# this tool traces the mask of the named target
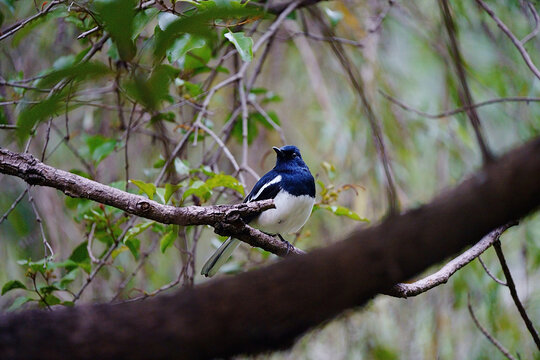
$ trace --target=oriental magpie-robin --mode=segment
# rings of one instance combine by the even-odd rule
[[[281,148],[273,147],[277,155],[276,165],[257,182],[243,202],[250,202],[268,199],[274,199],[275,208],[264,211],[260,214],[243,219],[245,223],[271,235],[278,235],[283,241],[281,234],[297,233],[308,219],[311,213],[315,199],[315,186],[314,179],[308,167],[303,160],[299,150],[296,146],[289,145]],[[234,250],[240,243],[238,239],[228,238],[207,261],[203,267],[201,274],[209,277],[215,275],[219,269],[229,258]]]

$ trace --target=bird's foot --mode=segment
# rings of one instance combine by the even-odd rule
[[[286,243],[287,248],[287,252],[285,256],[288,256],[290,252],[294,249],[294,246],[280,235],[281,234],[277,234],[277,235],[280,239],[281,240]]]

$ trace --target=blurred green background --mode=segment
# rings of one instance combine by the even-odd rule
[[[299,235],[289,240],[306,250],[335,243],[353,228],[379,222],[387,212],[385,176],[362,105],[314,15],[307,9],[297,10],[282,23],[266,53],[266,43],[250,56],[250,51],[276,18],[240,3],[209,1],[196,5],[186,1],[149,5],[132,1],[60,1],[48,3],[0,0],[1,35],[9,33],[11,25],[49,8],[49,12],[0,41],[0,145],[18,153],[27,150],[48,164],[107,184],[162,201],[166,185],[181,185],[168,202],[177,205],[240,202],[242,195],[234,178],[219,177],[216,188],[210,189],[207,181],[224,173],[244,182],[246,191],[275,163],[271,147],[285,143],[297,145],[318,181],[319,206]],[[175,228],[137,219],[135,230],[115,244],[128,220],[119,210],[68,197],[56,190],[42,187],[29,189],[37,211],[33,211],[23,180],[0,174],[0,215],[9,215],[0,222],[0,285],[17,281],[29,290],[14,289],[0,296],[0,310],[69,305],[74,302],[119,302],[146,296],[165,286],[173,289],[205,281],[198,275],[203,262],[220,242],[210,227]],[[430,201],[435,195],[457,184],[481,166],[481,155],[465,112],[433,119],[402,108],[382,95],[387,94],[414,109],[436,115],[462,106],[458,96],[459,83],[447,48],[447,36],[437,1],[339,1],[315,4],[361,74],[365,92],[381,126],[402,209],[410,209]],[[468,295],[481,323],[517,358],[540,360],[540,356],[506,288],[495,283],[475,260],[442,285],[409,300],[380,295],[363,308],[351,311],[303,336],[291,350],[256,358],[289,359],[497,359],[504,358],[476,328],[467,310]],[[484,11],[472,1],[452,1],[452,8],[469,84],[475,102],[508,97],[528,97],[528,102],[506,101],[478,108],[487,141],[494,154],[500,154],[540,134],[540,85],[514,46]],[[540,327],[540,217],[534,214],[502,235],[503,247],[521,299],[535,325]],[[238,173],[208,133],[189,134],[210,88],[234,74],[249,60],[247,85],[263,55],[266,59],[248,96],[248,161],[243,159],[241,99],[236,82],[216,92],[201,118],[204,124],[222,138],[239,164],[254,170]],[[488,3],[520,40],[535,29],[535,3],[495,1]],[[222,271],[221,277],[255,268],[275,259],[274,255],[242,245]],[[188,136],[188,141],[155,190],[151,187],[178,142]],[[482,258],[496,276],[504,278],[494,251],[490,248]],[[45,236],[56,254],[48,261],[36,212],[42,217]],[[524,45],[534,61],[538,60],[539,39],[535,36]],[[106,257],[105,263],[93,262],[86,248],[90,237],[94,258]],[[244,41],[237,45],[224,36],[229,32]],[[279,125],[280,132],[265,119],[266,115]],[[87,274],[96,275],[85,288]],[[333,213],[328,205],[344,207]]]

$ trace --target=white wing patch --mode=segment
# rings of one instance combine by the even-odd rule
[[[248,200],[251,202],[252,201],[256,201],[258,198],[266,188],[274,184],[278,183],[282,180],[282,176],[281,175],[277,175],[276,177],[261,187],[257,193],[252,197]]]

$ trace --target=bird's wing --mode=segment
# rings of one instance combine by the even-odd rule
[[[269,199],[273,199],[277,195],[281,189],[282,176],[273,171],[271,171],[266,174],[257,182],[248,196],[244,200],[244,202],[250,202]]]
[[[281,189],[282,176],[278,174],[273,171],[271,171],[266,174],[257,182],[252,190],[249,195],[245,198],[244,202],[250,202],[275,198]],[[251,215],[243,218],[245,223],[249,223],[259,215]]]

